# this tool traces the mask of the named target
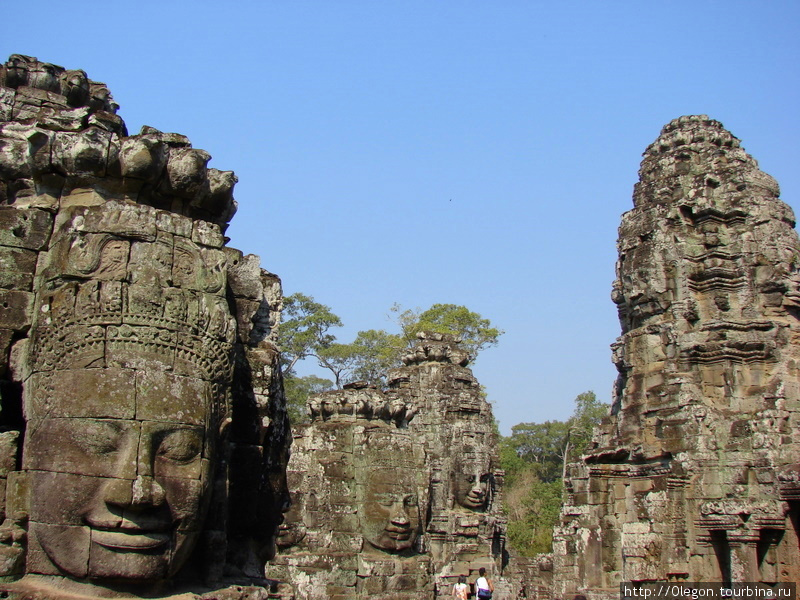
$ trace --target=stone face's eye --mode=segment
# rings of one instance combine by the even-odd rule
[[[391,508],[394,504],[395,500],[393,495],[389,494],[381,494],[376,497],[376,500],[380,506],[387,508]]]
[[[417,498],[414,496],[407,496],[404,500],[404,505],[407,507],[416,507],[417,505]]]
[[[188,463],[200,457],[202,450],[202,435],[197,431],[186,429],[180,429],[169,432],[167,432],[161,440],[158,448],[157,455],[159,459],[166,460],[178,463]]]

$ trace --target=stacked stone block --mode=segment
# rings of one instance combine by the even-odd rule
[[[503,473],[499,466],[497,440],[490,406],[483,396],[478,382],[468,367],[469,357],[460,347],[458,339],[449,334],[422,333],[414,349],[404,357],[405,366],[391,371],[388,377],[388,396],[404,398],[409,404],[417,407],[417,415],[410,426],[424,442],[430,454],[431,484],[431,514],[427,530],[438,596],[447,597],[460,574],[474,581],[481,566],[503,587],[501,579],[505,554],[505,518],[502,511],[502,487]]]
[[[491,412],[471,371],[466,368],[468,358],[452,335],[423,334],[404,360],[405,366],[388,373],[389,388],[383,391],[359,383],[313,397],[308,401],[312,422],[297,429],[288,473],[294,501],[278,541],[279,552],[269,569],[269,576],[289,583],[298,599],[325,598],[391,598],[450,597],[452,586],[460,574],[475,579],[479,568],[485,567],[499,590],[511,599],[523,585],[519,578],[512,582],[502,578],[505,561],[505,523],[500,502],[502,479]],[[411,504],[389,517],[370,507],[375,498],[397,499],[403,497]],[[387,523],[388,538],[375,533]]]
[[[389,400],[381,390],[356,384],[339,391],[322,394],[310,400],[311,424],[296,428],[288,475],[291,488],[292,505],[278,536],[279,552],[269,567],[268,576],[289,584],[296,599],[413,598],[431,593],[430,560],[426,553],[423,524],[428,510],[428,478],[426,450],[406,426],[413,413],[410,406]]]

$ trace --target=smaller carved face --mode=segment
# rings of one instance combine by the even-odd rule
[[[290,492],[290,500],[291,504],[288,510],[283,514],[283,521],[279,526],[276,541],[276,545],[281,549],[287,549],[301,542],[306,536],[307,530],[302,518],[303,508],[299,496],[296,492]]]
[[[484,465],[472,463],[460,463],[454,473],[454,495],[456,503],[465,508],[477,511],[484,510],[488,503],[490,488],[490,475]]]
[[[387,468],[378,468],[369,473],[366,484],[363,525],[365,538],[373,547],[392,552],[402,551],[412,547],[418,535],[420,526],[419,499],[414,474],[401,469]]]

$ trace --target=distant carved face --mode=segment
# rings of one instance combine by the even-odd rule
[[[283,515],[283,522],[279,525],[277,534],[276,545],[281,549],[289,548],[301,542],[306,537],[307,529],[302,519],[303,507],[299,495],[295,492],[290,492],[289,495],[291,504],[289,508]],[[293,487],[293,483],[290,479],[289,485]]]
[[[453,475],[455,501],[459,505],[470,510],[479,511],[483,510],[487,507],[490,489],[490,475],[487,471],[487,467],[476,461],[465,461],[458,464]]]
[[[380,467],[370,470],[367,476],[365,495],[363,524],[365,538],[373,547],[392,552],[405,550],[412,547],[419,533],[420,517],[419,496],[415,474],[401,468]]]
[[[56,397],[44,397],[42,390],[33,394],[25,450],[25,469],[30,473],[32,486],[31,533],[44,555],[35,551],[29,558],[29,571],[53,574],[51,564],[68,575],[81,579],[136,582],[162,580],[177,571],[189,554],[200,531],[209,497],[211,450],[207,430],[210,417],[210,388],[205,382],[164,372],[138,372],[128,369],[88,369],[38,374],[46,388],[57,390]]]

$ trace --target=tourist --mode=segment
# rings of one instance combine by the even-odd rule
[[[462,575],[458,577],[458,582],[454,584],[452,593],[452,597],[456,600],[467,600],[469,588],[466,582],[466,577]]]
[[[479,576],[475,583],[476,597],[480,600],[487,600],[492,598],[493,586],[490,580],[486,576],[486,569],[482,566],[479,570]]]

